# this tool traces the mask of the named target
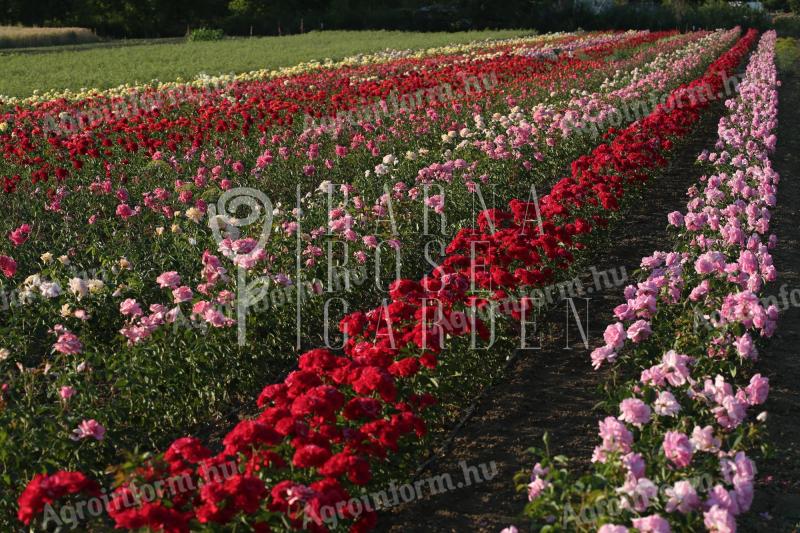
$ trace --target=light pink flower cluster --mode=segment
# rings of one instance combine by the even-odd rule
[[[606,327],[603,345],[590,355],[594,368],[620,360],[621,349],[645,343],[637,356],[643,358],[661,348],[660,363],[644,368],[630,395],[619,403],[619,417],[607,417],[599,423],[602,444],[594,450],[593,461],[618,468],[626,481],[615,490],[621,497],[620,508],[638,513],[641,518],[631,518],[631,525],[640,532],[672,532],[669,513],[699,513],[707,530],[717,532],[736,532],[736,516],[751,508],[755,466],[742,449],[735,432],[746,421],[749,408],[766,402],[770,382],[756,373],[746,386],[736,387],[740,372],[725,376],[733,365],[748,365],[757,358],[756,337],[769,337],[776,330],[777,308],[758,299],[764,284],[777,278],[769,250],[776,245],[776,236],[768,236],[770,208],[774,206],[779,178],[767,157],[775,145],[778,83],[774,63],[775,32],[765,33],[751,58],[738,96],[725,102],[730,113],[719,121],[719,139],[713,152],[704,152],[699,159],[713,164],[714,174],[701,178],[705,187],[691,187],[687,213],[670,212],[668,222],[681,230],[682,252],[657,252],[641,261],[647,279],[625,289],[626,302],[615,309],[616,322]],[[670,322],[692,304],[709,322],[697,333],[702,342],[675,344],[686,321]],[[701,491],[689,477],[705,469],[716,481]],[[625,533],[630,526],[607,524],[598,529],[602,533]],[[666,514],[644,516],[659,497]],[[662,338],[655,337],[656,326],[674,328]],[[670,487],[660,494],[654,483]],[[681,345],[686,354],[678,353],[674,348]]]

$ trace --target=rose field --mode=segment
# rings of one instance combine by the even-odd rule
[[[123,62],[94,89],[42,79],[39,91],[0,96],[0,307],[0,531],[521,531],[678,532],[793,531],[800,526],[800,366],[794,361],[800,337],[800,190],[794,186],[800,98],[796,42],[770,31],[737,26],[713,30],[434,33],[377,35],[353,55],[360,33],[342,33],[335,58],[325,59],[325,31],[291,41],[310,49],[264,48],[238,62],[264,68],[117,84],[127,68]],[[15,65],[42,65],[138,52],[98,49],[14,56]],[[181,51],[200,65],[211,44]],[[225,43],[245,51],[248,40]]]

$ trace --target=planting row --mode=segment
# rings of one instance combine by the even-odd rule
[[[676,228],[675,248],[643,258],[640,282],[625,289],[625,302],[614,309],[617,320],[604,331],[605,345],[596,349],[591,357],[594,368],[613,363],[616,375],[636,378],[608,384],[608,407],[616,414],[599,421],[600,443],[592,453],[593,473],[578,479],[568,473],[566,457],[544,455],[531,474],[527,511],[536,529],[622,533],[634,528],[641,532],[697,531],[736,532],[736,516],[750,510],[756,469],[748,454],[759,446],[766,413],[757,411],[769,393],[769,379],[754,371],[760,339],[771,336],[776,329],[777,307],[759,296],[766,282],[774,281],[777,275],[769,250],[777,244],[776,235],[769,235],[770,211],[775,205],[778,176],[768,159],[776,144],[777,84],[774,58],[776,35],[774,31],[765,33],[749,62],[738,96],[725,102],[729,113],[719,121],[717,144],[698,158],[708,171],[690,191],[686,212],[669,213],[668,222]]]

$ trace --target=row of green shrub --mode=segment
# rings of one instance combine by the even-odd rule
[[[719,0],[700,2],[681,0],[642,2],[615,1],[609,9],[596,13],[584,2],[577,0],[506,0],[499,4],[480,0],[150,0],[146,2],[120,1],[125,9],[115,9],[108,0],[41,0],[35,3],[24,0],[5,0],[6,8],[0,10],[0,24],[78,26],[96,29],[100,35],[114,37],[151,37],[184,36],[190,28],[217,28],[229,35],[264,35],[291,34],[323,29],[370,29],[438,31],[496,28],[532,28],[543,32],[583,29],[668,29],[715,28],[739,25],[763,30],[775,25],[780,33],[797,34],[800,30],[800,17],[777,17],[774,23],[769,13],[752,9],[744,4],[736,5]],[[800,9],[800,0],[765,0],[766,7],[773,10]]]

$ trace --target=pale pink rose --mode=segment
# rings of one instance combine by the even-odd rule
[[[627,496],[620,501],[620,507],[623,509],[632,509],[640,513],[645,511],[650,505],[651,501],[657,498],[658,494],[658,489],[652,481],[645,477],[635,478],[631,476],[627,476],[624,485],[618,488],[617,492]]]
[[[756,374],[750,378],[750,383],[745,390],[747,395],[748,403],[751,405],[758,405],[764,403],[768,397],[769,389],[769,379],[761,376],[761,374]]]
[[[436,214],[442,214],[444,210],[444,195],[433,195],[425,199],[424,203],[426,207],[432,208]]]
[[[758,356],[758,352],[752,339],[748,332],[743,334],[734,341],[734,345],[739,356],[746,359],[751,359],[755,360]]]
[[[599,435],[603,441],[602,446],[603,450],[609,452],[616,452],[627,453],[631,451],[631,445],[633,441],[633,436],[623,423],[613,417],[610,416],[599,422]]]
[[[106,430],[103,426],[94,419],[82,421],[76,429],[72,431],[71,439],[75,441],[91,437],[99,441],[103,440],[105,436]]]
[[[532,469],[531,478],[532,482],[537,477],[542,477],[548,474],[550,469],[541,466],[541,463],[537,462]]]
[[[718,450],[721,443],[720,439],[716,438],[714,435],[714,428],[709,425],[702,428],[699,425],[694,427],[690,441],[694,450],[698,451],[711,452]]]
[[[613,362],[616,358],[616,354],[611,346],[601,346],[591,352],[590,356],[594,369],[598,369],[605,361]]]
[[[677,510],[685,515],[700,506],[700,501],[692,484],[688,481],[677,481],[674,486],[666,489],[666,496],[669,498],[666,505],[666,511],[671,512]]]
[[[193,293],[190,287],[186,286],[180,286],[182,287],[175,288],[172,292],[174,303],[178,304],[179,303],[190,301],[193,297]]]
[[[628,533],[628,528],[624,526],[618,525],[609,524],[605,524],[598,529],[597,533]]]
[[[628,338],[634,343],[638,343],[648,338],[652,334],[652,330],[650,328],[650,323],[644,320],[637,320],[628,328],[627,333]]]
[[[622,323],[618,322],[607,326],[603,336],[606,344],[614,350],[617,350],[623,346],[626,336],[625,329]]]
[[[738,264],[741,271],[746,273],[750,275],[757,274],[759,270],[759,266],[758,261],[756,257],[750,250],[745,250],[740,253]]]
[[[692,301],[697,301],[708,293],[709,288],[710,284],[709,280],[703,280],[700,284],[695,287],[690,293],[689,298]]]
[[[658,515],[651,515],[646,517],[633,519],[632,522],[633,526],[638,529],[640,533],[671,533],[671,528],[667,520]]]
[[[229,324],[228,320],[222,312],[218,310],[212,308],[207,310],[203,313],[203,317],[205,321],[215,327],[223,327]]]
[[[660,416],[675,416],[680,410],[680,406],[672,393],[668,391],[662,391],[659,395],[654,403],[654,411]]]
[[[632,452],[623,456],[621,460],[624,467],[628,470],[628,474],[634,478],[637,479],[645,476],[645,471],[646,465],[643,456],[639,453]]]
[[[626,304],[621,304],[616,306],[613,312],[616,318],[621,321],[624,320],[628,320],[632,319],[635,315],[633,310]]]
[[[732,429],[740,425],[745,418],[748,404],[746,394],[742,394],[741,398],[734,395],[730,395],[724,396],[718,406],[713,409],[717,422],[723,427],[727,429]]]
[[[134,317],[143,315],[142,309],[135,299],[131,299],[129,298],[120,303],[120,312],[125,316],[130,316]]]
[[[180,276],[177,272],[173,271],[163,273],[156,278],[157,282],[161,288],[170,288],[174,289],[178,287],[181,280]]]
[[[69,331],[64,331],[58,338],[54,346],[55,350],[61,353],[69,355],[80,353],[83,349],[83,345],[77,336]]]
[[[662,366],[665,373],[666,380],[673,386],[680,386],[686,383],[690,376],[690,372],[688,366],[692,359],[688,356],[683,354],[679,354],[673,350],[670,350],[664,354],[662,361]]]
[[[689,465],[692,459],[693,452],[691,443],[686,435],[680,432],[668,431],[665,436],[662,447],[666,457],[679,468],[683,468]]]
[[[528,484],[528,500],[531,501],[539,497],[543,490],[544,490],[549,486],[549,482],[548,482],[542,478],[538,477]]]
[[[708,496],[704,504],[704,508],[708,509],[715,506],[729,510],[734,516],[739,514],[738,500],[735,496],[734,491],[728,491],[722,484],[717,484],[709,491]]]
[[[627,422],[639,427],[649,422],[651,415],[651,410],[649,406],[641,400],[634,398],[625,398],[620,404],[620,410],[621,414],[618,418],[623,421]]]
[[[673,211],[667,215],[668,223],[676,227],[681,227],[684,222],[684,218],[682,214],[678,211]]]
[[[736,533],[736,520],[734,515],[728,510],[715,504],[709,510],[704,513],[704,524],[710,533]]]

